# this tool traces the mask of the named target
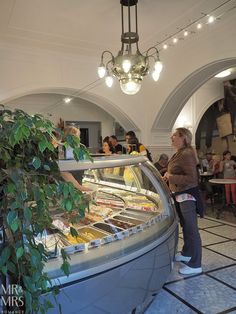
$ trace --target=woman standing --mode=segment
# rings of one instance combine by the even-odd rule
[[[220,166],[220,172],[223,172],[223,175],[225,179],[229,179],[236,178],[236,174],[235,170],[236,166],[236,162],[233,160],[231,160],[231,152],[227,150],[223,152],[223,161],[221,161]],[[226,204],[228,207],[231,203],[231,197],[232,195],[232,200],[233,206],[236,206],[236,184],[225,184]]]
[[[201,262],[202,254],[201,240],[197,223],[197,212],[203,217],[203,207],[198,186],[198,181],[197,166],[198,162],[195,150],[191,147],[192,136],[191,132],[185,128],[177,128],[171,137],[172,145],[177,151],[171,158],[168,164],[167,171],[163,177],[165,181],[168,181],[170,190],[174,193],[177,207],[179,212],[180,222],[183,230],[184,244],[181,253],[176,254],[175,260],[179,262],[185,262],[186,266],[180,268],[179,272],[184,275],[197,274],[202,272]]]

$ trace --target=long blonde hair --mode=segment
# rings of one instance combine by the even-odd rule
[[[178,127],[180,128],[176,128],[177,133],[178,131],[179,136],[184,138],[184,146],[187,147],[191,147],[192,138],[192,134],[189,129],[182,127]]]

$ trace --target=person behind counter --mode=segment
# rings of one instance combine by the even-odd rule
[[[60,173],[62,178],[67,182],[71,182],[74,186],[77,189],[82,192],[92,192],[92,190],[80,184],[78,180],[74,177],[73,172],[61,171]],[[69,135],[73,135],[79,137],[80,137],[80,130],[77,128],[73,126],[69,126],[65,128],[64,133],[64,137],[68,136]],[[61,136],[57,133],[54,132],[54,136],[52,139],[52,143],[55,149],[57,149],[61,142]],[[68,155],[66,156],[70,156],[70,159],[75,157],[73,155],[73,150],[70,146],[68,149]]]
[[[109,141],[113,149],[113,152],[117,154],[126,154],[126,150],[125,147],[124,147],[120,144],[119,144],[116,136],[115,135],[111,135],[109,138]]]
[[[163,154],[160,155],[159,160],[155,163],[154,164],[154,165],[160,173],[163,176],[167,170],[168,161],[169,159],[168,155],[167,155],[163,153]]]
[[[114,153],[112,147],[112,146],[109,141],[110,140],[104,139],[103,142],[102,149],[99,150],[99,153],[107,155],[110,155]]]
[[[147,157],[151,162],[153,161],[152,158],[150,151],[141,143],[138,140],[134,131],[128,131],[125,136],[126,142],[128,145],[129,140],[134,139],[136,139],[139,144],[138,144],[139,146],[137,151],[142,155],[147,156]]]
[[[178,262],[185,262],[186,266],[180,268],[179,273],[184,275],[197,274],[202,272],[201,262],[202,256],[201,240],[197,223],[197,212],[203,217],[203,207],[198,186],[198,176],[196,167],[198,163],[196,153],[191,145],[192,135],[188,129],[184,128],[177,128],[171,137],[172,144],[176,151],[169,161],[166,173],[163,178],[166,181],[168,181],[170,190],[175,194],[176,206],[179,211],[180,224],[181,224],[183,231],[184,244],[181,253],[176,253],[175,260]]]

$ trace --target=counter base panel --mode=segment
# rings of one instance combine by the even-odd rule
[[[142,312],[147,300],[150,303],[152,295],[157,293],[161,288],[165,282],[171,271],[172,263],[175,254],[178,232],[176,228],[169,238],[152,250],[143,255],[120,266],[109,270],[74,284],[63,287],[58,297],[58,302],[62,307],[62,312],[68,314],[74,314],[78,313],[83,314],[111,314],[130,313],[133,309],[137,308],[136,313]],[[49,314],[58,314],[58,308],[56,304],[55,308],[48,311]],[[54,305],[54,299],[48,296]]]

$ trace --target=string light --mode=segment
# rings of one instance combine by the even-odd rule
[[[202,23],[198,23],[197,25],[197,29],[201,29],[202,27]]]
[[[215,21],[215,17],[211,15],[208,17],[208,23],[210,24],[214,22]]]
[[[184,35],[185,37],[189,35],[189,33],[186,29],[184,32]]]
[[[185,39],[191,35],[196,34],[196,33],[204,28],[204,25],[208,25],[213,23],[222,18],[222,16],[236,8],[236,5],[231,6],[233,7],[227,8],[223,13],[221,9],[227,4],[232,3],[236,0],[226,0],[226,1],[206,14],[204,13],[203,12],[201,17],[192,21],[188,24],[181,28],[176,28],[179,30],[172,34],[168,36],[163,40],[158,42],[155,46],[158,47],[159,51],[165,50],[169,47],[168,42],[171,40],[173,44],[175,44],[181,39]],[[195,26],[195,31],[194,29]],[[172,46],[174,45],[169,45]]]

